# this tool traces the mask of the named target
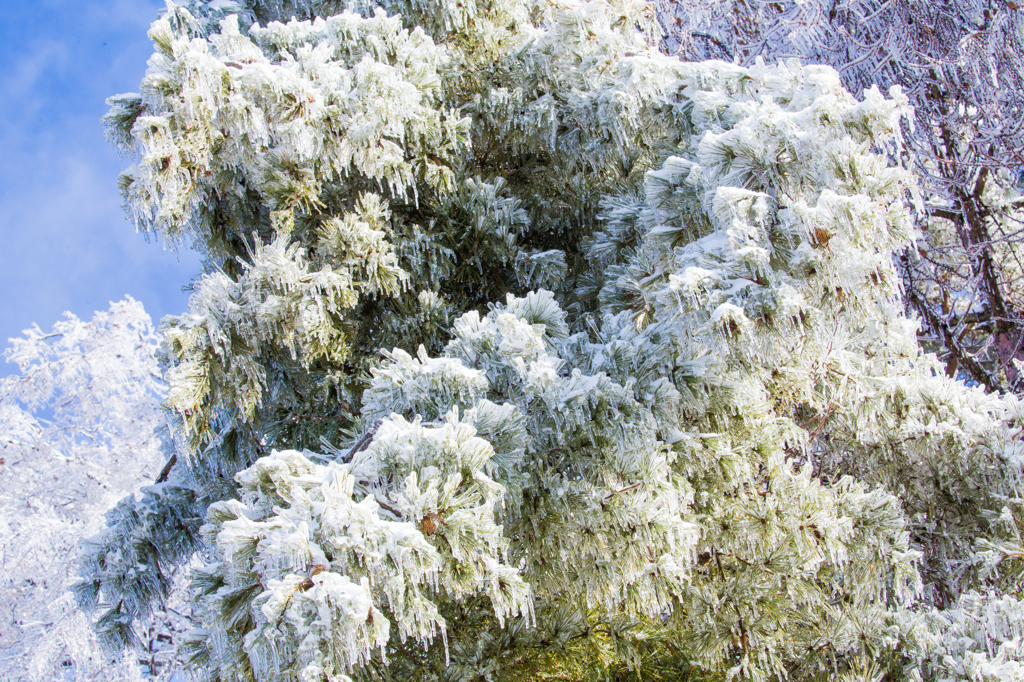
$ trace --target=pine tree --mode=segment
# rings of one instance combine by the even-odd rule
[[[207,680],[486,679],[729,679],[945,677],[1018,666],[1021,498],[1019,401],[957,383],[916,342],[917,321],[906,317],[894,258],[917,237],[905,198],[916,179],[898,160],[907,99],[898,88],[853,98],[830,67],[680,61],[658,52],[653,10],[631,2],[385,2],[379,8],[299,1],[171,5],[150,31],[156,50],[139,94],[111,98],[110,136],[136,162],[120,179],[127,207],[140,229],[195,243],[208,259],[185,314],[164,320],[167,409],[174,422],[167,484],[118,505],[103,540],[87,549],[78,594],[108,644],[126,646],[187,564],[200,625],[184,648],[199,676]]]

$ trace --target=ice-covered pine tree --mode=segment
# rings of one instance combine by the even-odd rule
[[[484,679],[811,679],[825,676],[943,678],[1020,672],[1022,412],[1017,401],[959,385],[916,345],[916,322],[905,317],[892,257],[915,237],[904,200],[912,177],[891,163],[906,102],[900,90],[852,98],[829,67],[681,62],[658,53],[652,11],[639,3],[597,0],[398,2],[372,6],[311,2],[217,2],[169,6],[150,31],[156,48],[140,94],[112,98],[111,138],[138,162],[121,177],[127,207],[141,229],[193,240],[208,258],[186,314],[164,321],[168,407],[175,421],[170,480],[111,520],[106,542],[87,551],[79,601],[99,612],[99,632],[114,645],[131,641],[133,622],[159,604],[179,566],[201,561],[189,574],[202,624],[186,646],[199,675],[207,680]]]
[[[112,682],[140,681],[144,673],[154,679],[167,679],[174,653],[174,639],[190,628],[187,619],[168,608],[139,627],[139,654],[119,661],[103,650],[68,590],[77,579],[77,559],[82,541],[103,529],[103,513],[121,497],[156,479],[164,463],[158,430],[165,422],[159,406],[165,391],[156,357],[160,339],[141,303],[127,298],[86,321],[70,315],[45,332],[33,325],[3,353],[18,369],[0,380],[0,656],[0,679],[4,682],[74,682],[103,679]],[[179,589],[176,607],[186,608]]]

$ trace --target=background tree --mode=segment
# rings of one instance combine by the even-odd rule
[[[196,672],[209,680],[753,678],[945,676],[968,665],[1019,666],[1013,640],[1020,595],[1020,403],[958,383],[917,346],[916,323],[906,317],[893,259],[918,237],[904,199],[917,180],[897,162],[906,97],[869,90],[857,101],[829,67],[684,62],[659,52],[653,9],[630,2],[498,2],[398,3],[346,12],[332,2],[171,4],[150,30],[156,48],[140,93],[111,99],[110,135],[137,163],[120,178],[127,206],[141,228],[194,239],[209,260],[186,314],[164,321],[168,408],[174,421],[167,484],[118,505],[102,538],[87,549],[78,596],[107,642],[123,647],[170,590],[177,568],[201,556],[190,577],[200,624],[186,646]],[[986,633],[976,645],[945,639],[948,631]],[[978,627],[983,618],[1003,619],[1007,627]]]
[[[76,608],[68,589],[77,576],[77,558],[82,540],[102,529],[102,515],[117,499],[156,477],[163,463],[158,429],[165,423],[159,405],[165,391],[155,355],[160,340],[141,304],[128,297],[85,323],[70,314],[47,333],[34,326],[6,350],[7,361],[17,363],[19,372],[0,380],[0,566],[2,570],[0,618],[0,678],[12,680],[136,680],[143,672],[166,679],[176,639],[187,622],[170,610],[141,626],[140,639],[146,650],[119,662],[100,648],[86,618]]]
[[[1021,171],[1024,166],[1024,101],[1020,100],[1024,78],[1019,56],[1024,50],[1024,10],[1012,0],[987,0],[964,2],[906,2],[894,0],[781,2],[754,0],[658,2],[666,50],[690,60],[719,59],[749,65],[759,57],[769,61],[791,58],[833,66],[839,72],[847,89],[855,94],[871,87],[901,86],[915,110],[901,131],[918,178],[914,217],[923,236],[915,252],[905,254],[901,269],[907,290],[906,305],[923,321],[922,340],[944,357],[950,376],[962,376],[994,390],[1021,390],[1016,360],[1022,359],[1021,230],[1024,225]]]

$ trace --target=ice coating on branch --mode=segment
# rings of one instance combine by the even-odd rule
[[[207,39],[188,32],[190,16],[185,8],[174,8],[171,15],[154,23],[150,33],[157,46],[139,96],[113,98],[107,120],[112,136],[126,152],[138,157],[138,164],[123,175],[122,185],[128,207],[140,227],[175,239],[184,233],[200,234],[211,227],[204,208],[214,196],[234,196],[241,202],[247,189],[257,191],[274,210],[287,210],[314,205],[323,183],[351,175],[365,177],[392,194],[413,196],[419,178],[435,186],[451,185],[451,171],[441,158],[462,148],[466,121],[437,103],[438,67],[446,58],[424,32],[403,30],[400,19],[379,13],[366,18],[349,12],[323,19],[254,26],[241,35],[236,16],[224,17],[219,30]]]
[[[1007,680],[1015,682],[1024,678],[1024,604],[1017,598],[1009,595],[983,594],[972,591],[963,595],[947,610],[936,610],[925,616],[922,659],[933,668],[936,679],[957,680]]]
[[[370,448],[357,454],[350,464],[317,465],[298,451],[274,452],[237,476],[243,499],[211,505],[203,531],[220,560],[199,570],[193,583],[201,592],[199,602],[211,617],[207,641],[223,675],[251,673],[257,679],[276,679],[280,675],[341,674],[370,662],[375,650],[383,653],[393,627],[401,641],[410,637],[426,644],[445,632],[446,622],[438,611],[438,602],[484,595],[490,598],[497,620],[531,616],[531,589],[506,562],[507,541],[495,521],[495,507],[505,489],[481,471],[495,452],[454,410],[440,423],[408,422],[398,416],[381,422]],[[253,619],[249,628],[224,627],[242,617]],[[246,653],[239,663],[236,646]]]
[[[454,406],[469,406],[486,391],[486,379],[481,371],[468,368],[458,362],[445,358],[429,358],[422,346],[416,359],[398,348],[386,355],[388,361],[382,367],[373,370],[374,378],[369,389],[365,392],[363,414],[372,420],[394,413],[418,413],[430,418],[435,418],[445,413]]]
[[[221,401],[231,402],[240,414],[250,419],[262,403],[267,371],[261,354],[269,348],[286,348],[293,359],[306,366],[319,359],[340,360],[347,356],[346,336],[334,315],[357,305],[360,295],[394,294],[407,278],[381,228],[388,219],[387,210],[377,195],[361,195],[354,211],[325,222],[316,233],[316,240],[308,250],[291,241],[290,218],[286,218],[274,239],[267,244],[257,242],[251,253],[252,262],[237,263],[239,274],[232,278],[222,271],[204,274],[195,285],[188,313],[166,319],[162,328],[168,343],[171,385],[167,406],[178,413],[185,431],[193,440],[207,434],[215,410],[211,394],[219,393]]]
[[[606,609],[623,599],[638,613],[655,614],[681,586],[696,534],[694,524],[680,517],[689,495],[686,485],[672,476],[650,412],[632,396],[632,392],[603,374],[588,376],[577,369],[567,374],[557,353],[560,341],[566,341],[564,314],[549,292],[539,291],[524,297],[511,296],[485,316],[470,312],[458,320],[444,359],[423,359],[413,365],[386,363],[373,386],[418,376],[420,366],[441,362],[477,367],[486,380],[487,399],[478,399],[474,407],[476,420],[496,411],[491,400],[512,403],[502,411],[525,413],[526,454],[522,464],[529,477],[511,471],[507,475],[517,498],[506,503],[518,514],[525,514],[520,495],[536,495],[537,486],[551,489],[554,496],[546,512],[545,551],[580,559],[571,566],[533,564],[543,556],[527,553],[529,572],[542,592],[557,591],[574,579],[585,582],[588,603]],[[573,447],[578,442],[589,463],[568,471],[540,463],[551,448]],[[512,522],[524,532],[537,533],[526,517]],[[426,384],[438,399],[448,395],[443,385]],[[500,442],[499,430],[487,428],[487,436]],[[617,578],[626,575],[625,589]],[[596,571],[584,566],[596,561]],[[632,533],[621,535],[623,528],[632,528]],[[651,552],[656,560],[641,558]]]

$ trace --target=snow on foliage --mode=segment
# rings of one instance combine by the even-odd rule
[[[172,238],[188,233],[210,259],[185,315],[167,320],[164,354],[176,460],[166,482],[121,503],[85,556],[79,601],[97,610],[103,640],[123,646],[168,591],[177,566],[198,562],[190,577],[200,624],[184,647],[197,677],[213,681],[392,679],[819,679],[826,676],[942,679],[1014,670],[1016,629],[1010,625],[980,639],[978,622],[1012,623],[1019,598],[1021,493],[1019,400],[959,384],[916,342],[917,320],[906,317],[894,259],[918,237],[906,201],[916,177],[898,161],[908,100],[898,88],[852,96],[831,68],[784,63],[681,62],[657,51],[652,8],[625,1],[393,3],[344,11],[331,1],[172,4],[151,31],[156,51],[139,95],[111,99],[110,136],[138,163],[121,178],[126,203],[140,225]],[[943,628],[974,638],[973,643],[946,641]]]

